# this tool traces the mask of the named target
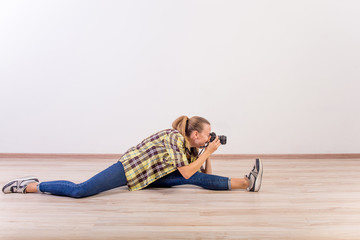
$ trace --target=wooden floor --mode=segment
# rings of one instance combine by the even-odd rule
[[[251,193],[239,190],[227,191],[211,191],[188,185],[165,189],[151,189],[129,192],[126,187],[111,190],[92,197],[81,199],[74,199],[43,194],[0,194],[0,240],[15,239],[153,239],[327,239],[360,239],[360,159],[265,159],[262,189],[259,193]],[[13,178],[30,175],[38,176],[41,181],[64,179],[76,182],[81,182],[114,163],[115,159],[46,159],[2,158],[0,162],[0,184],[2,185]],[[254,160],[213,160],[214,174],[235,177],[241,177],[251,169]]]

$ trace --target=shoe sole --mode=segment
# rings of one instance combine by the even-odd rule
[[[16,182],[20,182],[20,183],[16,185],[22,185],[20,184],[24,181],[28,181],[32,180],[36,182],[40,182],[39,181],[36,177],[25,177],[23,178],[15,179],[10,181],[2,188],[2,192],[5,194],[11,193],[13,192],[5,192],[5,189],[12,185]]]
[[[256,159],[256,164],[259,165],[257,179],[256,177],[255,183],[254,192],[258,192],[260,190],[261,186],[263,171],[263,165],[261,160],[260,159]]]

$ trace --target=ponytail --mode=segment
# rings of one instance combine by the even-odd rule
[[[184,137],[187,136],[186,131],[187,126],[186,126],[189,120],[190,119],[186,116],[181,116],[179,117],[174,121],[172,125],[173,129],[175,129],[179,131]]]
[[[183,135],[185,139],[185,143],[187,148],[190,149],[191,145],[188,139],[193,131],[198,131],[199,133],[202,132],[203,128],[203,124],[207,124],[210,125],[210,122],[204,118],[197,116],[196,116],[189,118],[186,116],[180,116],[174,121],[172,125],[173,129],[177,130]]]

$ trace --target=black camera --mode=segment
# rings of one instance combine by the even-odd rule
[[[224,145],[225,145],[227,141],[227,137],[223,135],[219,135],[218,137],[220,141],[221,144]],[[211,138],[210,136],[210,142],[214,141],[216,137],[216,134],[213,132],[210,133]]]

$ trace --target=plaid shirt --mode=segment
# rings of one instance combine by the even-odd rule
[[[197,156],[191,155],[188,161],[185,145],[185,138],[176,130],[172,129],[168,129],[159,132],[147,138],[136,146],[131,148],[118,160],[123,164],[128,186],[130,191],[142,189],[158,179],[172,172],[176,171],[178,167],[186,166],[197,159]]]

